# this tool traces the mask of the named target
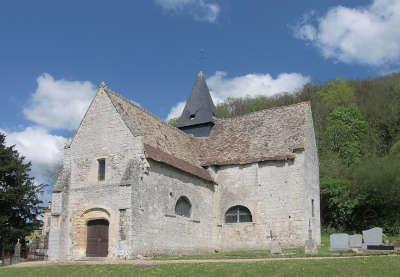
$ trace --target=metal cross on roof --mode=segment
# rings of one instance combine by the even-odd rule
[[[204,71],[205,70],[204,66],[205,67],[206,54],[205,49],[201,48],[199,51],[199,57],[200,65],[200,69]]]

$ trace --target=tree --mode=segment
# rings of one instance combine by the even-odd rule
[[[26,236],[39,227],[41,223],[38,217],[41,213],[41,209],[39,205],[42,203],[39,198],[43,186],[34,184],[34,179],[30,176],[31,162],[25,162],[25,158],[16,151],[14,146],[5,146],[5,135],[0,132],[0,252],[4,258],[5,252],[12,252],[14,246],[18,239],[23,243]]]
[[[342,107],[338,107],[328,115],[327,126],[325,133],[325,141],[327,149],[339,155],[340,159],[346,163],[348,167],[354,163],[358,162],[367,150],[367,145],[369,129],[368,123],[355,105],[348,108]]]
[[[323,215],[322,222],[323,226],[328,229],[333,229],[337,231],[342,231],[349,230],[349,226],[353,226],[355,219],[353,215],[355,209],[364,199],[363,195],[354,192],[354,187],[350,181],[338,178],[331,179],[327,178],[322,178],[320,183],[321,189],[321,214]]]
[[[353,86],[349,82],[344,80],[340,79],[328,82],[325,87],[324,87],[318,92],[318,96],[322,98],[322,104],[326,107],[328,112],[339,106],[347,107],[352,105],[355,101],[355,92]]]
[[[391,146],[399,139],[400,129],[400,83],[399,79],[400,75],[389,76],[391,75],[374,80],[361,81],[356,87],[357,89],[357,104],[360,110],[371,127],[373,128],[376,135],[375,147],[380,155],[382,156],[387,154]]]
[[[387,233],[396,234],[400,233],[400,157],[395,155],[390,155],[382,158],[378,157],[374,157],[366,159],[355,168],[352,177],[355,183],[354,189],[354,193],[362,197],[364,200],[360,202],[353,212],[355,218],[360,220],[352,228],[367,228],[371,226],[381,226]]]

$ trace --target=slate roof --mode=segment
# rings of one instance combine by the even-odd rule
[[[294,151],[298,149],[303,149],[305,142],[306,119],[307,113],[311,113],[309,102],[303,102],[293,105],[273,108],[260,111],[233,118],[220,119],[216,118],[214,122],[215,124],[208,137],[202,140],[202,149],[200,159],[202,165],[215,165],[244,164],[268,160],[286,160],[295,158]]]
[[[190,95],[187,101],[184,109],[177,123],[176,127],[184,127],[213,122],[213,118],[216,114],[216,109],[211,97],[209,89],[206,83],[204,74],[200,71],[197,76],[197,78]]]
[[[202,167],[198,158],[198,143],[196,143],[195,138],[183,132],[176,128],[169,125],[154,115],[146,111],[132,102],[126,99],[107,88],[104,88],[114,106],[133,135],[143,136],[145,156],[156,161],[165,163],[206,180],[211,180],[209,173]]]
[[[146,157],[155,161],[167,164],[179,169],[190,174],[192,174],[201,178],[208,181],[213,181],[209,173],[203,168],[192,164],[160,150],[153,147],[147,144],[144,144],[144,149]]]
[[[269,160],[286,160],[295,158],[294,150],[304,148],[305,141],[306,119],[307,115],[311,113],[310,104],[305,102],[287,106],[268,109],[237,117],[224,119],[213,118],[215,125],[208,137],[196,137],[187,134],[176,128],[169,125],[160,119],[128,100],[106,88],[104,89],[133,135],[143,136],[144,149],[146,157],[169,165],[206,180],[212,180],[208,172],[202,167],[213,165],[224,165],[245,164]]]

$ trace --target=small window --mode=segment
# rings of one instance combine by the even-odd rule
[[[246,207],[238,205],[239,206],[234,206],[228,209],[226,213],[225,214],[225,222],[228,223],[233,223],[248,222],[252,222],[252,216],[250,210]]]
[[[315,212],[314,203],[314,199],[311,199],[311,203],[312,213],[312,217],[315,217]]]
[[[127,216],[126,209],[120,209],[119,212],[119,227],[120,239],[122,240],[126,240],[127,234]]]
[[[101,181],[105,180],[105,159],[98,159],[98,180]]]
[[[192,120],[195,118],[195,114],[191,114],[190,117],[191,121]]]
[[[175,213],[178,215],[186,217],[190,217],[191,213],[191,204],[187,197],[183,196],[181,196],[178,200],[175,207]]]

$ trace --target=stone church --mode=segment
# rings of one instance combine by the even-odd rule
[[[75,135],[65,148],[63,166],[52,192],[51,222],[48,254],[50,260],[65,259],[82,259],[88,257],[133,258],[139,255],[175,254],[238,250],[243,249],[266,249],[271,236],[284,247],[304,246],[310,231],[316,243],[320,242],[319,166],[310,104],[306,102],[264,110],[232,118],[218,118],[204,75],[200,71],[176,128],[171,126],[132,102],[117,94],[102,84],[90,105]]]

